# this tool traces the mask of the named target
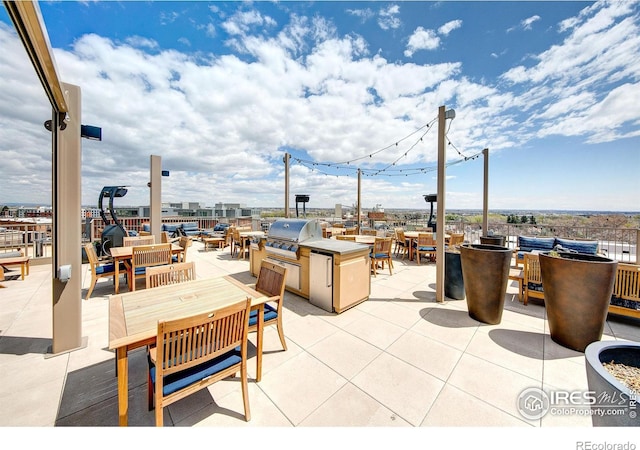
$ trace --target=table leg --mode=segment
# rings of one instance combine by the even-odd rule
[[[257,363],[256,368],[256,382],[261,381],[262,365],[263,341],[264,319],[264,304],[260,304],[258,310],[257,333],[257,352],[256,359]]]
[[[114,258],[115,272],[115,278],[114,282],[115,286],[115,294],[119,294],[119,268],[120,264],[119,260]]]
[[[128,366],[127,351],[126,347],[119,347],[116,352],[117,362],[117,371],[118,399],[119,421],[120,426],[128,426]]]

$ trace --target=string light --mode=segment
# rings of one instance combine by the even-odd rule
[[[361,175],[366,177],[383,176],[391,177],[394,176],[405,176],[405,177],[433,172],[437,170],[437,166],[395,169],[400,160],[407,157],[409,153],[421,142],[426,134],[430,131],[432,124],[438,119],[436,118],[399,140],[364,156],[346,161],[325,163],[300,159],[301,158],[291,157],[292,161],[297,163],[304,167],[323,175],[340,177],[340,174],[327,172],[319,169],[318,166],[322,166],[347,172],[344,176],[353,176],[360,170]],[[372,160],[373,156],[391,148],[397,148],[399,144],[425,128],[426,130],[402,155],[382,169],[360,169],[350,164],[368,158]],[[448,146],[453,147],[461,159],[444,164],[445,168],[478,158],[482,155],[482,151],[470,156],[464,155],[451,141],[447,136],[451,126],[452,118],[445,134]]]

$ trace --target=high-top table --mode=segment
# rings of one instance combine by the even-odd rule
[[[251,310],[258,309],[257,338],[257,366],[256,381],[260,381],[262,369],[262,343],[264,323],[264,304],[269,298],[229,276],[196,280],[110,296],[109,301],[109,350],[116,350],[119,421],[120,426],[126,426],[128,421],[128,351],[156,343],[158,320],[168,320],[195,315],[227,306],[251,297]]]

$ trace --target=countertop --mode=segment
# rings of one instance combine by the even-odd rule
[[[361,244],[348,241],[344,241],[333,239],[320,238],[315,240],[307,241],[301,244],[301,247],[306,247],[315,250],[337,254],[346,254],[366,251],[368,254],[370,246],[365,244]]]

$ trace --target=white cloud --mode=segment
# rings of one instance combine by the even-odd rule
[[[577,136],[597,143],[638,135],[640,60],[628,56],[640,54],[640,32],[636,18],[623,16],[625,9],[618,4],[599,4],[566,29],[567,38],[537,55],[533,64],[507,70],[497,85],[484,84],[467,77],[460,62],[448,61],[438,64],[399,63],[369,52],[366,38],[355,34],[341,35],[328,19],[292,15],[276,35],[269,37],[260,30],[275,23],[259,14],[234,15],[226,24],[236,31],[234,43],[252,58],[249,63],[234,55],[198,55],[155,48],[152,55],[146,52],[152,42],[137,38],[120,42],[89,34],[78,38],[70,48],[54,49],[62,80],[82,86],[83,122],[103,127],[103,142],[83,141],[83,204],[94,204],[102,185],[131,184],[125,204],[146,204],[149,155],[160,155],[171,176],[163,181],[163,201],[238,202],[261,206],[281,205],[284,151],[291,151],[315,161],[353,160],[388,145],[435,118],[439,106],[445,104],[457,110],[450,134],[455,146],[467,154],[489,147],[493,151],[525,146],[528,141],[552,135]],[[50,202],[50,135],[41,124],[51,116],[50,108],[22,46],[12,29],[0,23],[0,88],[1,169],[0,200]],[[353,204],[356,181],[355,177],[331,177],[296,163],[292,168],[292,190],[314,192],[314,204]],[[399,183],[394,180],[365,178],[367,196],[386,206],[411,207],[416,192],[430,192],[435,184],[426,177]],[[411,139],[378,155],[370,163],[389,164],[396,160],[423,166],[436,162],[436,131],[434,126],[419,143]],[[441,43],[436,31],[418,27],[409,40],[406,51],[409,57],[419,50],[436,50]],[[450,21],[438,30],[444,35],[454,29]],[[332,191],[322,188],[330,180]],[[361,166],[372,166],[366,159]]]
[[[533,23],[534,23],[542,18],[541,17],[537,15],[536,15],[529,17],[521,21],[521,24],[524,30],[531,30],[532,28]]]
[[[405,52],[404,51],[405,56],[410,57],[417,51],[422,50],[433,50],[439,47],[440,43],[440,39],[434,31],[430,29],[425,29],[422,27],[418,27],[410,37]]]
[[[369,8],[364,8],[366,9],[346,9],[346,12],[351,15],[358,17],[360,17],[363,23],[364,23],[373,18],[376,14],[374,11]]]
[[[400,11],[400,7],[396,4],[392,4],[385,8],[380,8],[378,15],[378,25],[384,30],[393,29],[398,29],[401,25],[401,21],[399,17],[397,17]]]
[[[446,23],[439,28],[438,27],[438,32],[439,34],[447,36],[451,31],[458,29],[462,27],[462,20],[453,20]]]

